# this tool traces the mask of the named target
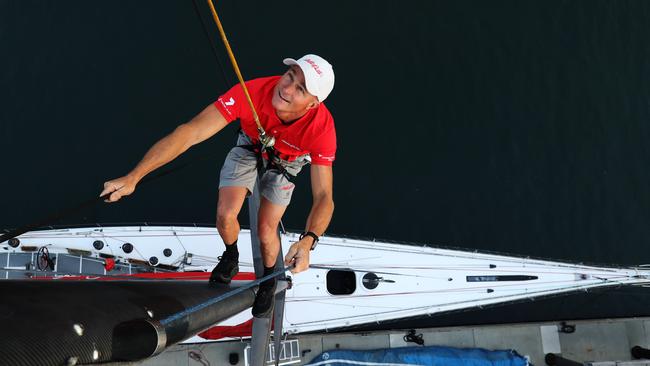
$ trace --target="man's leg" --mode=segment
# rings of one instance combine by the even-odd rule
[[[217,209],[217,218],[216,223],[217,229],[222,239],[226,245],[234,243],[238,238],[240,226],[237,218],[249,190],[245,187],[227,186],[219,188],[219,195]]]
[[[224,242],[226,249],[219,259],[219,263],[213,270],[210,278],[210,282],[225,283],[229,283],[239,270],[238,263],[239,254],[237,248],[237,241],[240,229],[240,226],[237,218],[247,194],[248,190],[246,187],[230,186],[226,186],[219,189],[219,197],[217,209],[217,229]]]
[[[258,235],[260,240],[264,266],[267,267],[275,267],[276,262],[280,247],[280,240],[277,231],[279,223],[287,207],[273,203],[266,198],[262,197],[261,199],[258,220]]]
[[[258,216],[258,236],[260,241],[264,267],[264,276],[269,275],[274,271],[278,254],[280,249],[280,240],[277,231],[278,225],[285,211],[287,206],[276,204],[263,197],[262,196]],[[261,283],[253,307],[252,312],[255,317],[266,317],[270,316],[276,285],[276,279],[271,279]]]

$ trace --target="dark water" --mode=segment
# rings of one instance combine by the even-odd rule
[[[339,147],[335,168],[335,214],[328,233],[447,245],[577,261],[629,264],[650,262],[650,190],[648,173],[650,126],[650,3],[643,1],[431,1],[293,2],[216,2],[245,78],[283,73],[282,58],[315,52],[332,61],[338,82],[327,104],[336,119]],[[192,1],[117,1],[113,2],[0,0],[0,166],[2,170],[0,227],[15,227],[97,195],[104,180],[126,174],[152,143],[195,114],[236,81],[205,4],[200,0],[197,7],[210,32],[207,38]],[[124,222],[213,222],[219,166],[233,142],[236,128],[232,127],[189,152],[176,162],[193,164],[138,190],[135,195],[117,205],[101,205],[61,220],[56,224]],[[440,323],[479,322],[608,316],[647,315],[648,290],[621,290],[434,319]],[[308,175],[304,174],[284,222],[288,228],[302,229],[311,203]]]

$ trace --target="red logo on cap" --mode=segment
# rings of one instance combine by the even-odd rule
[[[319,68],[319,67],[313,60],[309,59],[305,59],[306,62],[310,64],[317,73],[317,74],[321,75],[322,73]]]

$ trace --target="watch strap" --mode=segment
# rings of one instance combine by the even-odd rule
[[[311,237],[314,240],[310,250],[314,250],[316,247],[319,240],[319,239],[318,235],[313,232],[309,231],[307,232],[303,232],[300,236],[300,240],[307,236]]]

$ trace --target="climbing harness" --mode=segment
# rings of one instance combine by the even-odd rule
[[[258,171],[262,173],[262,174],[267,171],[274,170],[285,177],[289,182],[293,183],[296,178],[296,175],[290,174],[281,162],[282,159],[279,158],[275,152],[275,149],[267,148],[265,152],[266,152],[268,156],[268,160],[266,164],[264,162],[263,155],[264,149],[261,143],[256,144],[252,144],[238,145],[237,147],[243,148],[255,154],[257,158],[257,163]]]

